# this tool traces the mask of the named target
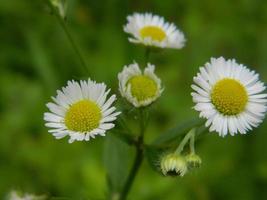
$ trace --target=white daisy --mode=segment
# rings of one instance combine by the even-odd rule
[[[106,131],[114,127],[113,121],[116,120],[116,116],[120,114],[120,112],[115,112],[116,108],[110,105],[116,100],[116,95],[113,95],[107,100],[110,89],[106,91],[106,85],[103,83],[97,83],[89,79],[88,81],[82,81],[78,82],[69,80],[67,86],[57,91],[57,96],[52,98],[55,103],[48,103],[47,106],[51,112],[44,113],[44,119],[47,123],[45,125],[50,128],[49,132],[53,134],[58,140],[68,135],[70,136],[69,142],[86,140],[87,141],[91,138],[93,138],[97,135],[105,136]]]
[[[220,136],[224,136],[228,134],[234,135],[238,133],[244,134],[253,127],[257,127],[262,121],[265,115],[267,108],[266,104],[267,102],[267,93],[262,93],[265,89],[264,83],[259,81],[259,75],[253,71],[250,70],[242,64],[237,64],[235,60],[226,60],[222,57],[218,58],[219,59],[212,58],[210,63],[206,63],[205,67],[201,67],[200,71],[194,79],[195,84],[192,85],[192,89],[196,92],[192,93],[193,100],[196,104],[194,108],[200,112],[200,117],[207,118],[206,127],[210,126],[210,131],[214,131],[218,132]]]
[[[139,67],[138,63],[133,63],[128,66],[124,66],[123,71],[118,74],[119,84],[119,90],[122,96],[124,97],[131,103],[136,107],[140,107],[149,105],[150,104],[156,100],[161,94],[163,90],[161,86],[161,80],[154,74],[155,66],[148,63],[146,69],[145,67],[144,72],[143,74]]]
[[[179,49],[183,47],[185,42],[185,38],[183,33],[172,23],[165,22],[164,18],[157,15],[153,15],[149,13],[141,14],[135,13],[132,15],[127,17],[128,23],[124,27],[124,31],[132,35],[134,37],[129,38],[129,41],[135,43],[140,43],[149,46],[164,48],[172,48]]]

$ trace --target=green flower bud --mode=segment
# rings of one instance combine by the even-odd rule
[[[192,153],[188,155],[185,157],[185,159],[186,161],[189,169],[196,168],[200,167],[200,166],[202,162],[201,158],[196,154]]]
[[[64,0],[50,0],[51,3],[58,12],[61,17],[64,18],[65,18],[66,11],[67,7],[67,2]]]
[[[53,6],[58,7],[61,2],[61,0],[50,0],[50,2],[51,2]]]
[[[168,176],[184,176],[186,173],[188,169],[187,170],[187,165],[186,161],[184,157],[180,155],[175,153],[170,153],[172,154],[168,154],[162,157],[160,165],[161,165],[161,170],[163,174],[163,175]]]

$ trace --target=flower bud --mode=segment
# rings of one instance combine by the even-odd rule
[[[61,2],[61,0],[50,0],[50,2],[51,2],[53,6],[58,7]]]
[[[163,174],[163,175],[168,176],[183,176],[186,174],[187,170],[187,164],[185,158],[179,154],[173,153],[169,154],[168,154],[162,157],[160,165],[161,165],[161,170]]]
[[[192,153],[190,154],[185,157],[186,163],[187,161],[188,168],[193,169],[191,168],[196,168],[200,167],[200,166],[202,162],[201,158],[196,154]]]
[[[64,0],[50,0],[51,3],[58,12],[60,16],[64,19],[65,17],[67,6],[67,2]]]

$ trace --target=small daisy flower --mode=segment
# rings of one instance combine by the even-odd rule
[[[119,90],[122,96],[124,97],[132,104],[136,107],[141,107],[146,106],[150,104],[156,100],[161,94],[163,90],[161,86],[161,80],[155,75],[154,70],[155,70],[155,66],[148,63],[146,68],[145,69],[143,74],[141,70],[140,71],[139,65],[136,63],[124,67],[123,71],[118,74],[119,84]]]
[[[51,112],[44,113],[44,119],[47,123],[45,125],[50,128],[49,132],[53,134],[58,140],[68,135],[70,136],[69,142],[80,141],[84,140],[88,142],[90,138],[93,138],[97,135],[105,136],[106,131],[114,127],[113,122],[120,113],[121,112],[115,112],[116,108],[110,105],[116,100],[116,94],[107,99],[110,89],[106,91],[106,85],[103,83],[97,83],[89,79],[88,81],[82,81],[78,82],[69,80],[67,86],[57,91],[57,96],[52,98],[55,103],[48,103],[47,106]]]
[[[233,135],[239,133],[244,134],[248,131],[257,126],[262,122],[266,112],[267,95],[266,93],[262,93],[265,89],[264,83],[259,81],[259,75],[253,71],[250,70],[242,64],[237,64],[235,60],[226,60],[222,57],[218,58],[219,59],[212,58],[210,63],[206,63],[205,66],[200,68],[200,71],[194,79],[194,83],[191,88],[195,91],[192,94],[193,100],[196,104],[194,108],[200,112],[200,117],[207,118],[206,126],[210,127],[210,131],[214,131],[218,132],[220,136],[224,136],[228,134]]]
[[[132,37],[128,40],[133,43],[140,43],[149,46],[164,48],[170,48],[179,49],[183,47],[185,42],[185,38],[183,33],[172,23],[165,22],[164,18],[157,15],[153,15],[149,13],[141,14],[135,13],[132,15],[127,17],[128,23],[124,27],[124,31],[132,35]]]
[[[169,154],[168,154],[162,157],[160,165],[161,167],[162,174],[166,176],[183,176],[187,173],[188,169],[187,167],[187,163],[184,157],[179,154],[173,153]]]

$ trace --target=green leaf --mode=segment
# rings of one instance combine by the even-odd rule
[[[156,146],[163,145],[170,143],[174,140],[176,139],[183,134],[184,134],[194,127],[199,126],[202,124],[203,124],[203,119],[198,118],[194,118],[194,119],[189,120],[182,123],[180,123],[176,126],[168,131],[164,132],[151,144]]]
[[[106,138],[106,141],[104,151],[104,164],[107,171],[107,179],[109,188],[110,196],[113,196],[119,193],[119,192],[122,188],[128,174],[130,158],[132,157],[134,149],[130,147],[113,134],[109,134]]]

